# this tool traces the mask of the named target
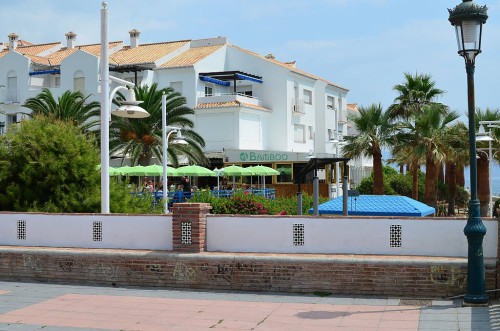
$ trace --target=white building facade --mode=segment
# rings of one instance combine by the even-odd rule
[[[354,110],[348,108],[347,99],[348,89],[298,69],[294,62],[280,62],[271,55],[263,56],[231,44],[225,37],[196,40],[187,40],[149,44],[139,44],[140,32],[134,29],[130,32],[130,41],[128,46],[121,42],[113,42],[109,44],[110,71],[113,76],[134,82],[138,85],[151,85],[154,81],[160,87],[171,87],[186,97],[188,106],[195,110],[194,120],[196,130],[205,140],[207,157],[221,159],[223,164],[257,165],[267,165],[279,170],[282,174],[274,179],[274,184],[291,183],[294,172],[299,171],[312,155],[319,157],[336,157],[337,144],[348,132],[347,113]],[[75,33],[66,33],[66,45],[59,43],[35,45],[20,41],[16,34],[9,35],[9,44],[0,44],[0,122],[0,134],[10,125],[22,120],[22,113],[30,111],[22,107],[26,99],[37,95],[44,87],[49,88],[56,98],[67,90],[80,90],[92,100],[99,101],[99,44],[77,46]],[[368,174],[371,169],[370,160],[351,160],[350,166]],[[324,175],[324,181],[334,182],[332,176]]]

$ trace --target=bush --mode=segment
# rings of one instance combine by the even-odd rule
[[[9,127],[8,133],[0,138],[0,184],[4,189],[4,193],[0,197],[0,206],[1,210],[20,211],[71,212],[98,212],[100,204],[100,176],[96,168],[99,161],[99,156],[93,140],[89,138],[71,123],[53,120],[45,117],[37,116],[31,120],[22,122],[16,126]]]
[[[212,207],[211,213],[216,214],[245,214],[292,215],[297,215],[297,197],[279,197],[275,199],[266,199],[265,197],[242,193],[238,193],[234,196],[230,198],[219,198],[211,195],[211,191],[204,191],[193,196],[189,201],[194,202],[210,203]],[[308,214],[313,204],[313,197],[307,194],[303,193],[302,214]],[[319,197],[319,204],[328,201],[328,198]]]
[[[469,192],[462,187],[461,186],[457,186],[455,198],[455,203],[458,208],[465,208],[467,205],[470,199],[470,197]]]
[[[0,185],[4,188],[4,192],[0,196],[0,209],[8,211],[22,211],[96,213],[100,212],[101,199],[100,172],[96,168],[100,161],[99,152],[94,139],[84,134],[72,123],[36,115],[32,120],[22,122],[18,125],[10,127],[8,133],[0,137]],[[114,180],[110,180],[110,206],[111,212],[120,213],[142,213],[151,212],[152,206],[152,199],[135,199],[125,184],[120,184]]]
[[[499,216],[497,212],[497,209],[500,208],[500,199],[496,200],[495,201],[493,207],[493,211],[492,215],[495,217],[498,217]]]

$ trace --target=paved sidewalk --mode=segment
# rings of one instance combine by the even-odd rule
[[[404,300],[396,298],[370,298],[293,295],[263,293],[219,292],[153,289],[149,288],[119,288],[10,282],[0,282],[0,331],[15,330],[71,331],[84,330],[197,330],[277,330],[384,331],[431,330],[438,331],[464,330],[482,331],[500,330],[500,304],[493,303],[488,307],[461,307],[461,301],[448,301]]]

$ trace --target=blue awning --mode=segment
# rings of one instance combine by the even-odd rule
[[[51,70],[43,70],[31,72],[28,74],[31,76],[47,74],[58,74],[60,73],[60,69],[53,69]]]
[[[259,83],[263,83],[263,80],[261,79],[259,79],[249,76],[239,73],[235,73],[235,77],[241,80],[247,80]]]
[[[203,76],[199,76],[200,80],[213,83],[216,84],[224,86],[230,86],[230,82],[217,79],[209,77]]]

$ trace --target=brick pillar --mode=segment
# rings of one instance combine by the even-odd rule
[[[212,208],[210,204],[206,203],[175,203],[171,209],[173,213],[172,225],[173,239],[173,251],[180,252],[202,252],[206,250],[206,216]]]

